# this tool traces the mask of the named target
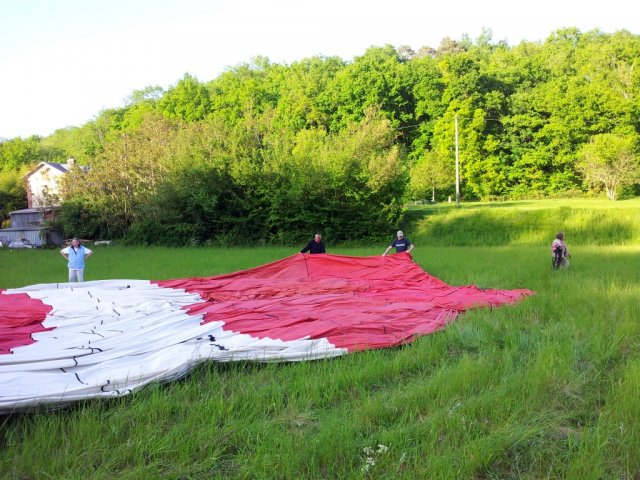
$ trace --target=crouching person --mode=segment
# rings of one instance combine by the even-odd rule
[[[555,270],[560,268],[565,269],[569,266],[569,262],[568,258],[571,256],[568,250],[564,241],[565,236],[564,232],[559,232],[556,237],[551,246],[552,260],[552,265]]]

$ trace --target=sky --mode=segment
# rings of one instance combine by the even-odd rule
[[[369,46],[408,45],[417,51],[422,45],[437,48],[443,38],[461,39],[465,34],[475,41],[485,28],[491,29],[493,42],[504,41],[513,46],[522,41],[543,41],[557,29],[575,26],[584,32],[596,29],[609,33],[624,29],[640,34],[640,6],[632,7],[630,0],[542,0],[523,2],[515,0],[397,0],[324,0],[320,2],[300,0],[0,0],[0,138],[46,136],[61,128],[83,125],[105,109],[123,107],[130,93],[148,86],[158,86],[167,89],[188,73],[205,82],[212,80],[226,69],[249,61],[256,56],[264,56],[277,63],[290,63],[316,55],[337,56],[349,61],[365,52]]]

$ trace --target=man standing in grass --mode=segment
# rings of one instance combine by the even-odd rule
[[[321,234],[317,233],[314,237],[300,252],[305,254],[308,250],[312,254],[322,254],[326,253],[325,246],[323,242],[322,243],[322,238]]]
[[[92,250],[89,249],[80,244],[79,238],[73,238],[70,246],[65,247],[60,251],[61,255],[68,260],[69,278],[69,283],[75,282],[84,282],[83,275],[85,264],[85,259],[93,254]]]
[[[387,254],[391,248],[396,247],[396,253],[405,252],[409,253],[413,250],[414,246],[409,239],[405,237],[402,231],[397,231],[397,238],[390,244],[382,255],[383,257]]]

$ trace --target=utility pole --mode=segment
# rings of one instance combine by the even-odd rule
[[[455,164],[456,186],[456,206],[459,207],[460,203],[460,187],[459,164],[459,146],[458,123],[458,116],[456,113],[455,118]]]

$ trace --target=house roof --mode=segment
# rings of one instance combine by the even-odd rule
[[[25,179],[29,177],[45,166],[49,166],[63,173],[67,173],[72,165],[67,163],[47,162],[40,162],[34,169],[25,176]],[[77,166],[85,172],[88,172],[90,168],[89,166],[83,166],[75,164],[72,166]]]
[[[10,227],[2,229],[0,229],[0,233],[5,232],[14,232],[18,231],[23,232],[32,232],[45,230],[48,228],[43,226],[39,226],[35,227],[31,226],[29,227]]]
[[[45,166],[49,166],[63,173],[65,173],[68,171],[67,164],[63,164],[52,162],[41,162],[30,172],[25,176],[25,179],[29,177]]]
[[[44,163],[62,172],[62,173],[66,173],[68,170],[68,164],[63,164],[51,162],[42,162]]]
[[[12,214],[23,214],[38,213],[54,211],[55,207],[46,207],[44,208],[30,208],[13,211],[10,212],[10,216]]]

